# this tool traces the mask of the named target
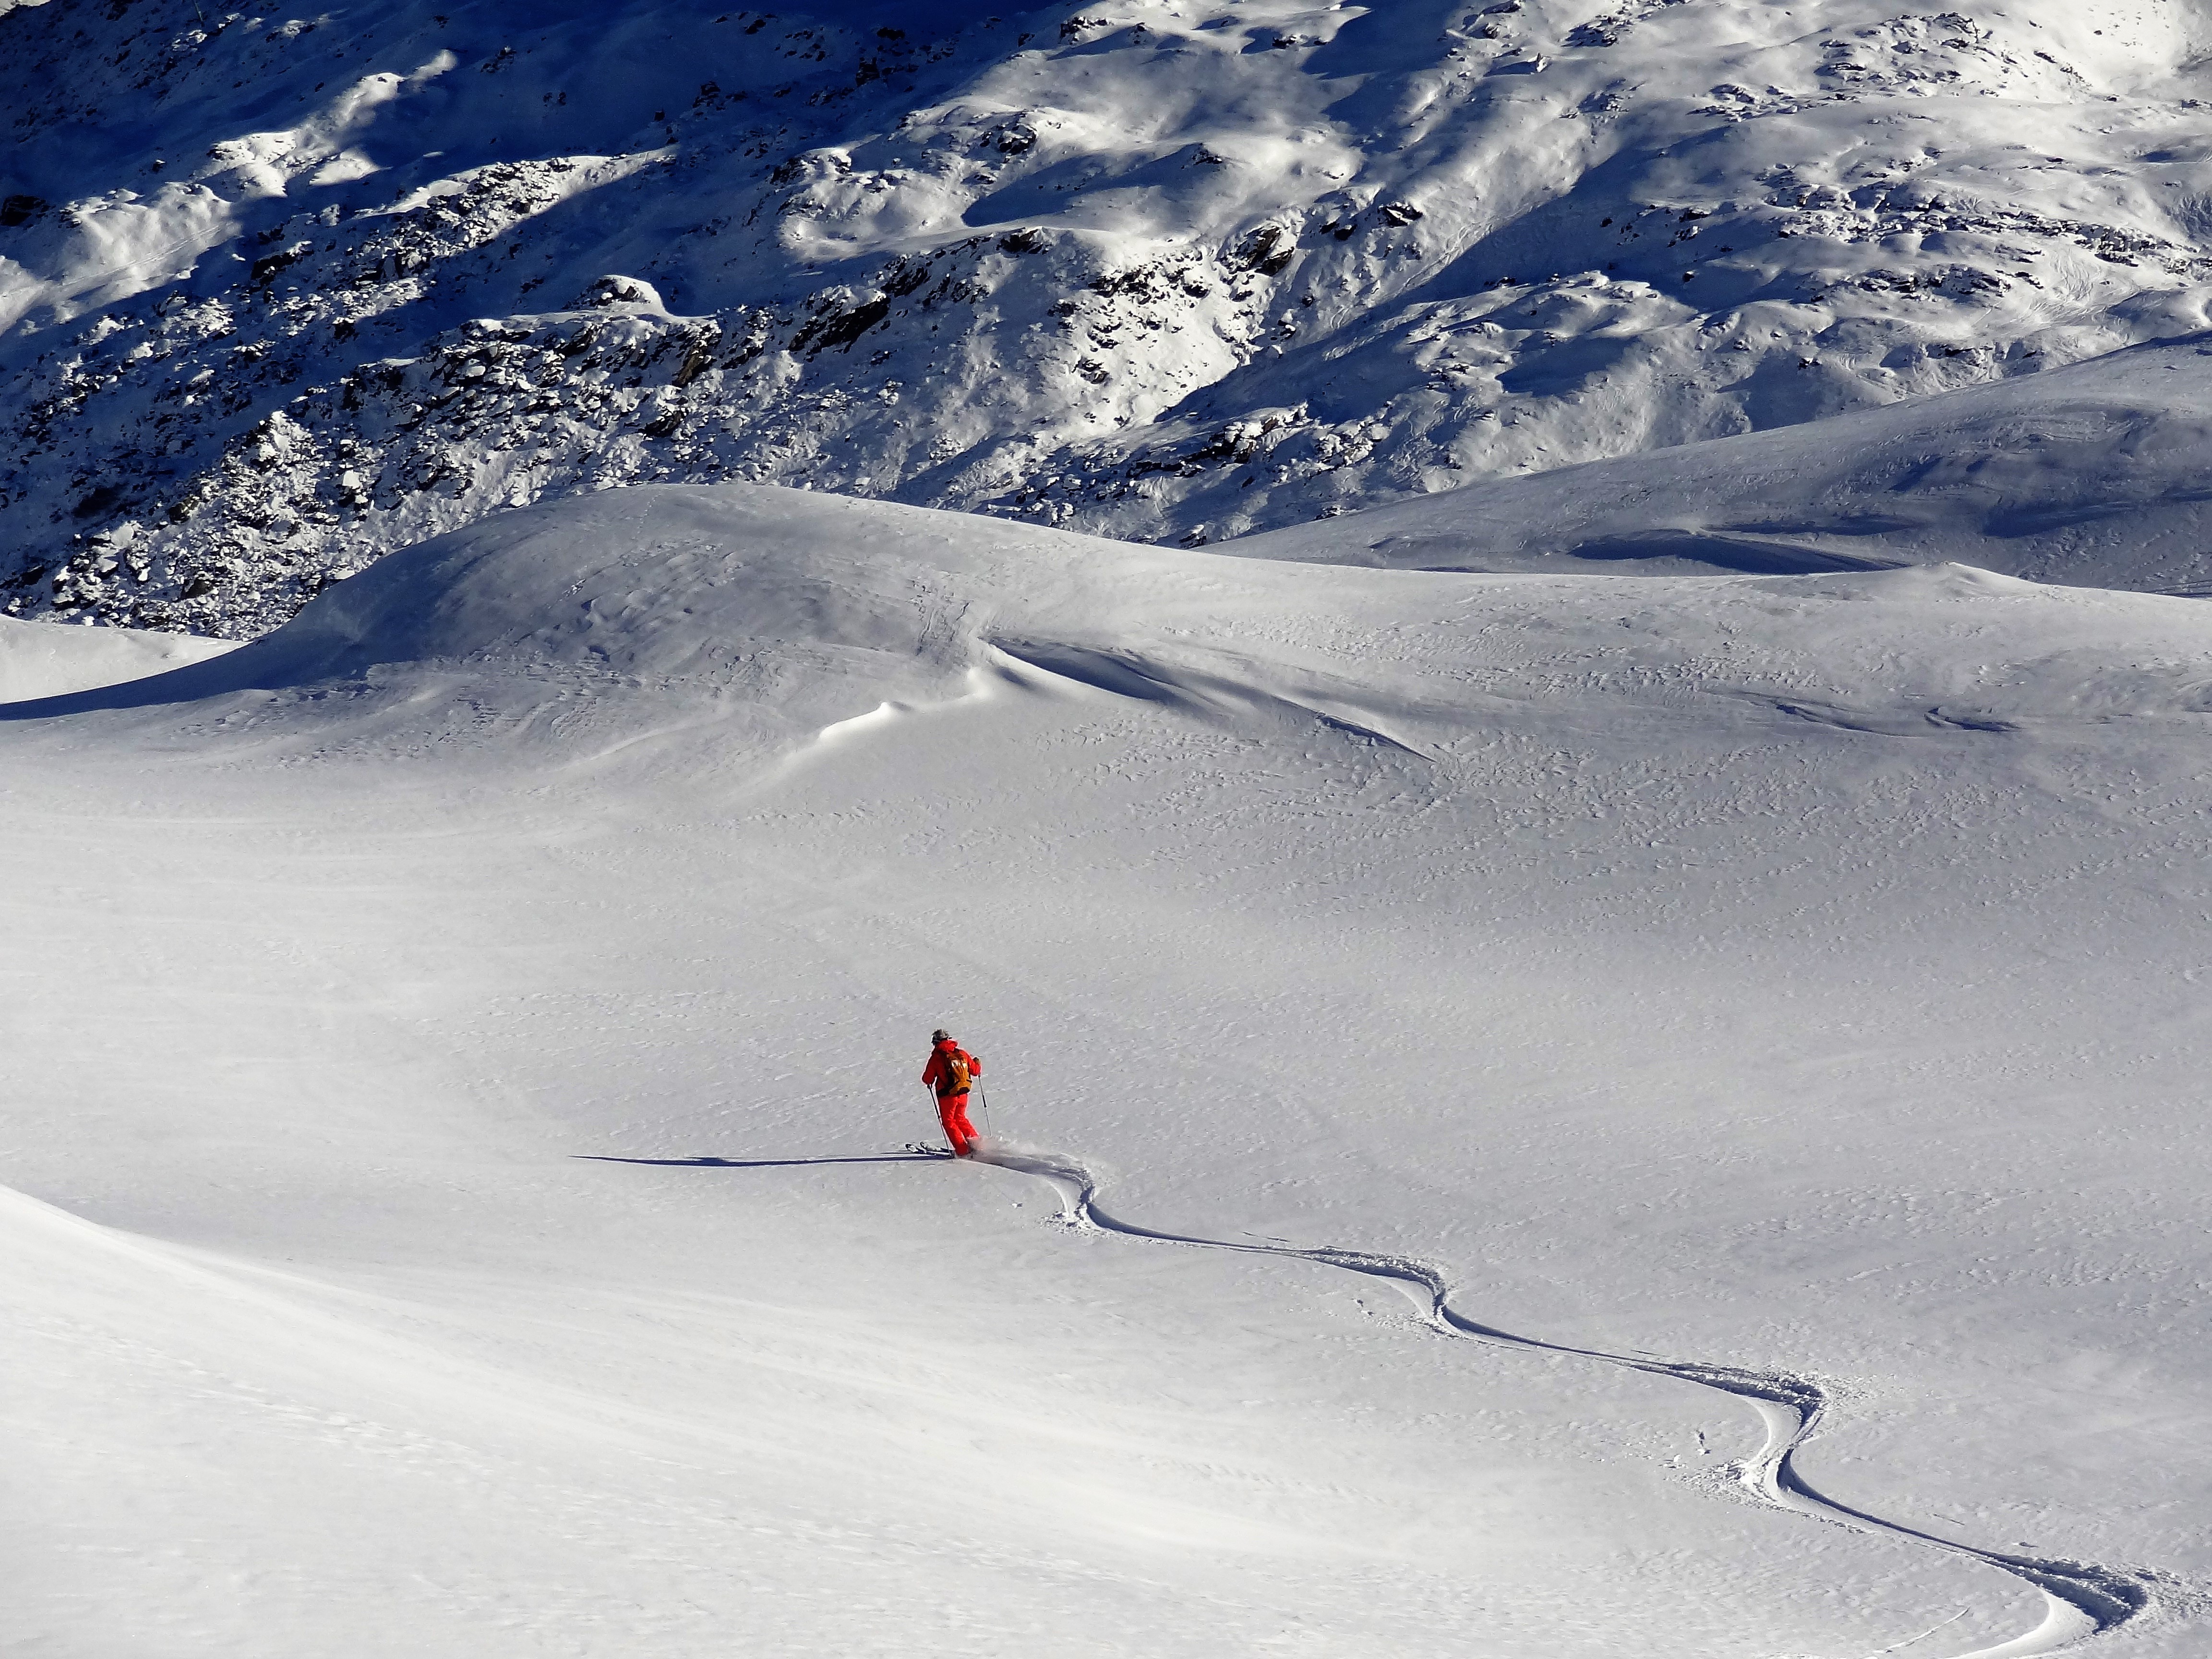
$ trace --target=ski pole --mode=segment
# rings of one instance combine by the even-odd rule
[[[992,1134],[995,1139],[988,1104],[988,1093],[979,1082],[977,1085],[978,1100],[986,1120],[985,1130],[987,1134]]]
[[[936,1108],[938,1103],[937,1097],[931,1085],[925,1082],[922,1085],[924,1087],[926,1097],[930,1101],[933,1109]],[[944,1132],[940,1113],[938,1116],[940,1132]],[[951,1150],[949,1145],[950,1137],[947,1133],[948,1151]]]

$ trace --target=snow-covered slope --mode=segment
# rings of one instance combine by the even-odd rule
[[[639,480],[750,478],[994,512],[1139,539],[1208,541],[1462,483],[1811,421],[2051,367],[2203,327],[2207,15],[2190,0],[2093,8],[2041,0],[1914,13],[1888,0],[1309,3],[1155,1],[1001,15],[850,0],[774,15],[650,1],[555,9],[475,0],[367,0],[298,18],[202,10],[189,0],[59,0],[0,14],[0,104],[11,116],[0,198],[0,423],[21,439],[0,461],[6,607],[246,636],[380,553],[516,503]]]
[[[2199,1285],[2211,1153],[2201,1131],[2212,611],[2187,599],[2045,586],[1954,566],[1795,577],[1478,575],[1224,558],[787,490],[629,489],[512,513],[383,561],[262,641],[152,680],[5,710],[0,757],[12,867],[0,924],[38,951],[0,1005],[7,1098],[3,1382],[19,1500],[1,1510],[16,1631],[60,1652],[887,1654],[1695,1656],[2203,1652],[2211,1370]],[[917,1038],[945,1022],[984,1054],[999,1168],[902,1158],[929,1128]],[[1462,1318],[1646,1366],[1442,1337],[1388,1281],[1271,1247],[1337,1247],[1433,1264]],[[1842,1504],[2006,1560],[1792,1512],[1762,1443],[1825,1401],[1792,1477]],[[1118,1220],[1243,1248],[1209,1250],[1067,1227],[1048,1170],[1073,1161]]]
[[[231,642],[170,633],[152,633],[112,628],[65,629],[0,618],[0,704],[64,694],[146,677],[223,653]]]
[[[1781,574],[1957,560],[2040,580],[2212,595],[2212,489],[2204,466],[2212,452],[2212,344],[2134,348],[2063,369],[1804,425],[1479,484],[1371,511],[1354,521],[1308,526],[1249,538],[1234,545],[1243,556],[1433,568],[1646,571],[1717,568]]]

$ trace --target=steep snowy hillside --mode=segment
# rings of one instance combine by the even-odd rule
[[[1449,485],[1823,417],[2040,369],[2203,326],[2211,27],[2198,3],[2009,0],[1923,14],[1887,0],[1503,0],[1492,5],[1153,0],[994,16],[891,0],[770,14],[667,3],[526,7],[495,0],[361,0],[299,17],[207,10],[191,0],[56,0],[0,12],[0,422],[17,440],[0,459],[6,610],[250,635],[381,552],[504,507],[635,480],[763,480],[998,513],[1144,540],[1207,542]]]
[[[434,1655],[1156,1659],[1774,1659],[1779,1655],[2201,1659],[2212,1624],[2212,1341],[2202,1306],[2212,1151],[2203,1124],[2212,606],[1936,567],[1796,578],[1477,575],[1244,560],[789,490],[628,489],[514,512],[391,557],[263,640],[149,680],[0,710],[1,937],[36,942],[0,1003],[0,1409],[14,1482],[0,1516],[9,1636],[31,1652],[261,1659]],[[945,1023],[984,1054],[995,1165],[926,1159],[921,1040]],[[16,626],[0,644],[92,651],[103,630]]]

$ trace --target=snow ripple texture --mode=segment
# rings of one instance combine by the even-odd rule
[[[377,0],[293,20],[173,0],[0,7],[0,95],[13,139],[0,196],[0,611],[251,638],[379,555],[513,506],[641,481],[769,483],[991,513],[1126,538],[1201,545],[1401,498],[1915,403],[2203,329],[2212,167],[2198,112],[2212,85],[2197,7],[2169,0],[2124,13],[2045,0],[1905,11],[1892,0],[1822,0],[1787,11],[1736,0],[1190,7],[1164,0],[1006,14],[834,0],[780,14],[646,0],[562,14],[482,0]],[[2128,458],[2193,450],[2159,394],[2041,413],[2009,447],[2079,444],[2085,420]],[[2115,508],[2069,503],[2002,569],[2069,579],[2057,532]],[[2180,586],[2212,570],[2132,572],[2122,556],[2094,578],[2110,586]],[[1881,513],[1844,527],[1881,542]]]
[[[984,1149],[978,1160],[1045,1182],[1059,1196],[1061,1222],[1069,1226],[1158,1243],[1310,1261],[1382,1280],[1408,1297],[1429,1327],[1449,1337],[1588,1359],[1648,1374],[1676,1378],[1742,1401],[1756,1411],[1765,1428],[1764,1443],[1737,1468],[1742,1486],[1768,1505],[1840,1524],[1886,1533],[1980,1560],[2035,1588],[2045,1599],[2047,1613],[2036,1627],[2018,1638],[1956,1656],[1953,1659],[2030,1659],[2069,1650],[2148,1613],[2154,1605],[2146,1574],[2077,1561],[2042,1559],[1984,1549],[1942,1537],[1829,1497],[1812,1486],[1794,1467],[1795,1454],[1815,1434],[1830,1401],[1820,1382],[1798,1375],[1705,1362],[1658,1359],[1548,1341],[1484,1324],[1454,1308],[1443,1273],[1419,1260],[1330,1247],[1310,1248],[1224,1240],[1155,1230],[1118,1218],[1098,1204],[1098,1182],[1083,1165],[1064,1156],[1002,1148]]]

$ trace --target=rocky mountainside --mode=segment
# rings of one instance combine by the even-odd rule
[[[2212,13],[2192,0],[2007,0],[1923,14],[1887,0],[1501,0],[1494,5],[1145,0],[991,16],[901,0],[838,0],[776,14],[646,0],[619,5],[363,0],[295,17],[208,10],[199,0],[55,0],[0,13],[0,611],[242,636],[260,633],[381,553],[514,504],[640,481],[753,480],[993,513],[1133,539],[1198,544],[1482,481],[1808,422],[2056,367],[2203,328],[2212,255]]]

